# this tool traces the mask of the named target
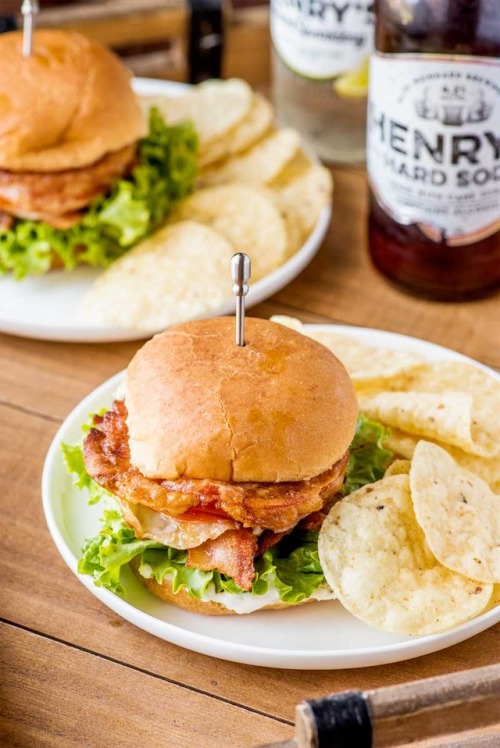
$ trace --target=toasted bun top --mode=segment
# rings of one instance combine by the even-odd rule
[[[234,343],[234,318],[217,318],[186,323],[157,335],[140,349],[127,370],[126,401],[132,463],[150,478],[176,479],[182,477],[242,482],[296,481],[316,476],[331,467],[346,451],[354,434],[358,407],[352,384],[344,367],[327,348],[302,334],[266,320],[246,319],[244,348]]]
[[[54,171],[78,168],[97,161],[109,152],[118,150],[145,134],[146,125],[130,83],[130,75],[117,56],[102,45],[75,32],[43,29],[35,31],[33,39],[33,56],[22,58],[22,32],[11,32],[0,36],[0,168],[16,171]]]

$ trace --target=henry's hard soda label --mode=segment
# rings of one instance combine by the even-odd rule
[[[377,53],[372,59],[370,71],[370,91],[368,117],[368,169],[371,186],[377,200],[386,213],[399,224],[418,226],[428,239],[445,242],[451,246],[472,243],[494,233],[500,228],[500,59],[460,56],[393,54]]]

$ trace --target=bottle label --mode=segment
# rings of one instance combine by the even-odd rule
[[[358,69],[373,47],[373,0],[271,0],[271,35],[276,51],[286,65],[295,72],[305,77],[326,80],[331,79],[342,73]]]
[[[500,60],[491,58],[433,55],[397,55],[376,53],[371,60],[368,123],[367,164],[370,182],[379,204],[396,222],[407,225],[416,224],[429,239],[453,245],[461,245],[481,240],[500,229]]]

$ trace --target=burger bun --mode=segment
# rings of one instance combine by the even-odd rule
[[[109,152],[117,151],[146,134],[146,123],[131,85],[130,74],[116,55],[99,43],[75,32],[42,28],[33,34],[33,55],[24,59],[22,55],[22,32],[18,31],[0,35],[0,169],[15,171],[50,172],[80,168],[96,162]]]
[[[131,461],[147,478],[175,480],[182,477],[237,482],[282,482],[307,480],[329,470],[346,452],[354,435],[358,408],[353,386],[343,364],[323,345],[293,330],[266,320],[250,318],[246,320],[244,348],[234,342],[234,318],[216,318],[189,322],[167,330],[156,336],[139,350],[128,368],[126,383],[126,401]]]

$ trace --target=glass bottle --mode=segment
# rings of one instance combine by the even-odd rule
[[[450,301],[477,298],[499,289],[500,282],[500,0],[376,0],[375,50],[370,69],[367,160],[370,185],[369,248],[374,265],[388,278],[409,291],[428,298]]]
[[[366,143],[366,106],[369,55],[373,46],[373,0],[271,0],[271,34],[273,46],[273,90],[279,123],[297,128],[316,153],[323,159],[330,162],[359,163],[364,162]]]

